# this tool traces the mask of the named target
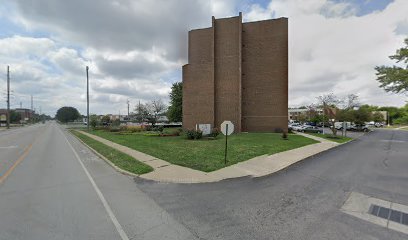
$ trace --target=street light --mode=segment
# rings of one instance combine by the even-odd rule
[[[87,129],[89,133],[89,79],[88,72],[89,68],[90,67],[86,66],[86,70],[87,84]]]

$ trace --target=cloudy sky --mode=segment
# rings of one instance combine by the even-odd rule
[[[91,96],[91,112],[100,114],[126,112],[126,100],[130,99],[131,107],[139,101],[143,102],[160,98],[167,102],[171,84],[181,80],[181,66],[187,62],[187,32],[192,29],[211,26],[211,15],[217,18],[233,16],[243,11],[244,21],[250,21],[282,17],[289,17],[290,74],[289,79],[289,106],[298,106],[314,102],[316,96],[332,92],[342,97],[350,93],[359,94],[362,103],[403,106],[408,98],[404,95],[386,93],[378,87],[373,66],[394,63],[387,58],[403,45],[403,39],[408,36],[408,0],[266,0],[126,0],[0,0],[0,70],[4,72],[0,86],[0,108],[5,108],[6,66],[10,64],[12,87],[11,107],[30,107],[30,95],[34,95],[34,104],[36,109],[51,115],[61,106],[68,105],[77,107],[84,114],[86,110],[86,84],[85,65],[90,66]]]

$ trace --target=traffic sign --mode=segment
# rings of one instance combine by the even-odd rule
[[[228,136],[226,135],[231,135],[234,131],[234,124],[230,121],[224,121],[221,125],[221,131],[224,135]]]

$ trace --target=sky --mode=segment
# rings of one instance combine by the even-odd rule
[[[6,89],[6,67],[10,65],[11,89],[11,107],[30,107],[30,95],[33,95],[35,109],[52,116],[61,106],[75,106],[82,114],[86,114],[86,77],[85,66],[89,66],[90,90],[90,112],[98,114],[127,114],[127,99],[132,110],[139,101],[146,102],[159,98],[168,103],[168,96],[172,84],[181,81],[181,66],[187,63],[187,34],[190,29],[211,27],[211,17],[221,18],[235,16],[242,11],[244,22],[283,17],[289,17],[289,106],[296,107],[316,102],[316,96],[332,93],[342,98],[349,94],[358,94],[361,103],[383,106],[403,106],[408,99],[408,95],[388,93],[378,87],[374,67],[378,65],[391,65],[395,63],[387,57],[394,54],[396,49],[402,47],[404,38],[408,37],[408,0],[223,0],[72,0],[68,1],[42,0],[0,0],[0,71],[5,72],[0,79],[0,108],[6,107],[5,97]]]

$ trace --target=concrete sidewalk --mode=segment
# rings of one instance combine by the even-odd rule
[[[297,134],[316,140],[320,142],[295,149],[270,155],[263,155],[208,173],[176,165],[127,147],[110,141],[95,135],[80,130],[80,132],[92,138],[129,155],[142,162],[154,168],[154,171],[138,176],[145,179],[163,182],[190,183],[214,182],[226,179],[248,176],[257,177],[268,175],[283,169],[299,161],[339,145],[339,144],[322,138],[302,133]]]

